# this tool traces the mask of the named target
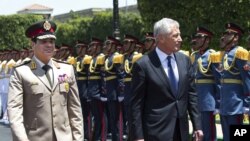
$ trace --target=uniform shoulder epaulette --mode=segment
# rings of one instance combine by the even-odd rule
[[[103,65],[105,62],[105,55],[102,53],[98,55],[96,61],[97,64],[99,65]]]
[[[248,60],[249,54],[249,52],[245,49],[242,47],[238,47],[236,51],[235,57],[242,60]]]
[[[220,63],[223,55],[224,54],[220,51],[216,52],[214,52],[210,54],[210,59],[212,63]]]
[[[183,50],[179,50],[179,52],[184,54],[185,55],[189,57],[190,55],[189,51]]]
[[[212,53],[217,52],[213,49],[209,49],[209,52]]]
[[[196,55],[198,52],[199,51],[195,51],[193,52],[192,52],[190,56],[191,62],[193,64],[195,60]]]
[[[67,62],[59,60],[52,58],[53,61],[60,63],[61,63],[70,65],[72,65]]]
[[[248,55],[248,62],[250,62],[250,55]],[[247,52],[250,54],[250,51]]]
[[[124,55],[123,54],[115,53],[113,57],[113,61],[112,59],[113,63],[119,64],[122,64],[124,61]]]
[[[134,55],[132,59],[132,63],[134,63],[144,55],[142,53],[138,53]]]
[[[15,68],[28,64],[32,61],[30,60],[26,60],[24,61],[19,64],[15,66]]]
[[[83,59],[83,64],[90,64],[91,60],[92,60],[92,56],[86,55],[85,55]]]
[[[74,56],[70,56],[68,57],[66,62],[72,65],[75,65],[77,61],[75,57]]]

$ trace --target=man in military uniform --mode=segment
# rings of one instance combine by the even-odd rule
[[[145,35],[145,39],[143,40],[145,47],[144,53],[146,53],[146,54],[155,49],[156,45],[155,46],[155,42],[156,44],[154,36],[152,32],[147,32]]]
[[[209,44],[211,41],[213,34],[212,32],[207,29],[203,27],[198,27],[194,36],[193,39],[194,45],[193,43],[194,48],[199,48],[197,49],[199,50],[191,55],[195,55],[195,60],[193,60],[195,68],[194,67],[195,84],[198,97],[198,106],[200,113],[201,111],[202,129],[204,133],[205,133],[203,139],[204,141],[208,141],[217,140],[216,133],[215,118],[214,111],[219,108],[219,104],[217,100],[218,98],[219,92],[217,88],[215,83],[214,76],[212,73],[211,69],[211,65],[210,54],[216,51],[209,49]]]
[[[101,76],[104,77],[103,85],[102,86],[104,90],[103,93],[107,98],[107,102],[108,114],[110,118],[110,122],[112,137],[112,141],[115,141],[122,140],[122,136],[123,126],[117,122],[120,116],[120,122],[122,123],[122,102],[124,98],[123,93],[124,89],[123,78],[124,73],[121,67],[122,67],[123,61],[123,55],[122,55],[117,52],[116,51],[118,46],[120,46],[120,42],[114,38],[110,36],[108,36],[105,42],[105,47],[107,58],[106,56],[105,64],[105,68],[103,72],[101,73],[105,73]],[[119,134],[120,136],[117,135]]]
[[[220,47],[224,49],[225,53],[224,54],[212,53],[211,56],[211,60],[214,65],[215,66],[213,70],[219,75],[214,78],[219,78],[221,83],[220,100],[220,109],[219,109],[223,135],[225,141],[229,141],[230,133],[230,125],[241,125],[243,121],[243,115],[247,110],[249,105],[244,100],[250,97],[250,86],[249,88],[250,78],[246,75],[248,75],[248,70],[244,68],[247,66],[248,55],[249,55],[248,51],[238,45],[239,41],[242,36],[244,32],[242,28],[236,24],[232,23],[227,23],[225,26],[226,29],[221,38],[220,43]],[[223,56],[221,62],[218,61],[219,56]]]
[[[107,130],[105,110],[105,101],[107,101],[107,98],[102,95],[102,86],[101,73],[101,68],[103,68],[104,64],[105,55],[102,52],[103,45],[103,41],[97,38],[92,37],[92,39],[89,45],[88,52],[92,57],[91,60],[89,67],[88,86],[88,94],[90,98],[91,102],[91,111],[94,117],[94,124],[93,139],[91,139],[95,141],[98,140],[105,141],[107,136]]]
[[[124,57],[124,72],[125,70],[124,83],[125,86],[124,91],[124,98],[123,107],[124,113],[123,111],[124,116],[123,117],[124,135],[124,139],[127,139],[128,137],[128,111],[129,99],[129,95],[131,91],[130,84],[131,86],[132,72],[131,74],[133,63],[133,58],[134,54],[139,54],[136,52],[134,52],[134,49],[138,40],[137,38],[131,35],[127,34],[124,37],[123,43]]]
[[[1,82],[0,90],[1,100],[2,110],[1,108],[2,112],[2,119],[0,121],[1,122],[5,124],[8,124],[9,123],[7,115],[7,101],[8,91],[9,77],[7,72],[8,70],[8,66],[7,64],[9,60],[8,59],[9,54],[7,54],[4,59],[5,59],[1,64],[0,80]],[[5,50],[5,53],[9,52],[9,50]]]
[[[74,70],[72,66],[63,62],[57,61],[51,59],[54,54],[55,42],[56,37],[54,33],[56,29],[56,23],[47,20],[38,22],[30,26],[26,31],[26,36],[31,39],[31,44],[34,51],[34,55],[30,61],[27,61],[14,68],[13,73],[10,78],[8,98],[8,114],[13,137],[13,141],[69,141],[83,141],[83,123],[81,107],[78,90],[75,78]]]
[[[144,43],[143,43],[139,41],[136,43],[135,49],[134,47],[134,51],[139,53],[144,54],[144,52],[145,48]]]
[[[82,107],[84,122],[84,136],[86,141],[90,141],[91,139],[92,129],[91,110],[90,103],[90,99],[87,93],[88,83],[88,78],[89,60],[87,63],[87,59],[91,56],[87,55],[87,52],[88,46],[86,43],[82,42],[78,42],[75,47],[76,53],[77,54],[76,61],[77,59],[76,66],[76,78],[79,91],[80,98]]]

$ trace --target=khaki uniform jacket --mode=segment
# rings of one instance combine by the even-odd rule
[[[15,68],[13,73],[10,78],[8,101],[8,113],[13,137],[13,141],[29,140],[32,141],[83,141],[83,123],[81,107],[74,72],[72,65],[67,64],[53,60],[52,61],[54,82],[52,88],[45,74],[45,72],[33,58],[29,61]],[[65,82],[59,82],[58,77],[65,74]]]

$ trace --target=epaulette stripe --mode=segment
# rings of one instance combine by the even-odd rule
[[[16,68],[27,64],[31,62],[31,60],[27,60],[29,61],[25,61],[18,65],[14,66],[14,68]]]
[[[62,63],[70,65],[72,65],[67,62],[62,61],[58,60],[57,60],[53,58],[52,60],[56,62]]]

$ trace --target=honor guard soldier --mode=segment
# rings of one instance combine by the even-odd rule
[[[120,126],[121,124],[118,124],[118,119],[121,119],[119,120],[122,124],[122,103],[124,98],[123,91],[124,93],[124,86],[123,81],[124,73],[122,67],[121,69],[123,62],[123,55],[115,51],[117,51],[117,47],[120,46],[120,42],[114,38],[110,36],[108,36],[105,42],[105,49],[107,53],[106,55],[107,55],[105,62],[105,68],[102,76],[104,77],[103,86],[104,91],[103,91],[107,98],[107,102],[108,114],[110,119],[110,123],[112,136],[112,141],[119,141],[117,140],[123,141],[122,136],[123,126]]]
[[[244,101],[250,97],[250,88],[249,86],[250,80],[248,76],[248,70],[244,68],[246,68],[249,54],[247,50],[239,46],[238,43],[244,32],[242,28],[236,24],[232,23],[227,23],[225,26],[226,29],[222,36],[220,40],[220,47],[225,51],[222,58],[221,62],[217,61],[222,55],[218,53],[211,53],[211,60],[216,66],[214,70],[220,75],[214,78],[220,78],[221,87],[220,96],[220,110],[219,108],[222,129],[223,133],[223,137],[225,141],[229,141],[230,133],[230,125],[241,125],[243,121],[243,114],[248,110],[246,110],[249,105]]]
[[[134,51],[142,54],[144,53],[144,50],[145,48],[143,43],[138,41],[136,44]]]
[[[81,107],[78,90],[72,65],[52,59],[54,54],[56,35],[55,37],[56,24],[51,21],[44,20],[33,24],[27,28],[25,34],[31,41],[32,50],[34,51],[34,56],[28,61],[24,62],[18,66],[14,67],[13,73],[10,78],[8,98],[8,113],[13,141],[58,141],[62,140],[73,141],[83,141],[83,124]]]
[[[0,111],[1,109],[0,121],[1,123],[5,123],[7,118],[6,119],[6,115],[4,118],[4,114],[6,110],[7,106],[7,87],[5,70],[7,62],[7,61],[8,60],[3,60],[0,65],[0,92],[1,102],[1,106]],[[3,58],[4,59],[5,59],[5,54]],[[2,51],[5,52],[5,51],[6,50]]]
[[[124,57],[124,69],[125,73],[124,80],[124,86],[125,84],[124,93],[124,112],[123,111],[124,116],[123,121],[124,121],[123,126],[124,124],[124,137],[125,139],[128,138],[128,111],[129,99],[129,95],[131,91],[130,84],[131,86],[132,73],[131,73],[134,61],[133,58],[135,54],[137,55],[140,53],[134,52],[134,49],[138,40],[137,38],[131,35],[126,34],[124,37],[123,43]],[[141,53],[140,55],[142,56]]]
[[[3,119],[5,124],[9,124],[9,122],[7,114],[8,114],[7,111],[8,93],[9,85],[10,75],[12,74],[13,70],[13,68],[16,64],[16,62],[12,59],[8,61],[5,66],[4,71],[4,75],[5,73],[3,80],[3,88],[4,86],[2,96],[4,97],[2,97],[3,113]],[[11,53],[9,56],[13,56]]]
[[[143,41],[145,46],[145,48],[144,53],[148,54],[150,51],[154,50],[156,46],[155,43],[156,43],[155,40],[154,36],[152,32],[147,32],[145,35],[144,39],[145,38]]]
[[[68,45],[64,43],[63,43],[61,47],[60,46],[60,51],[61,57],[60,55],[60,60],[67,62],[68,57],[71,57],[71,47]]]
[[[193,38],[193,47],[198,49],[195,60],[193,60],[196,67],[194,72],[197,72],[194,74],[195,78],[195,84],[198,97],[198,106],[199,110],[201,113],[202,127],[202,131],[205,133],[203,139],[205,141],[213,141],[217,140],[216,133],[215,118],[214,111],[219,108],[218,98],[219,96],[219,85],[216,85],[214,76],[212,72],[211,65],[210,54],[216,51],[213,50],[208,48],[211,41],[213,34],[212,32],[207,29],[203,27],[197,27],[196,33]]]
[[[90,101],[90,97],[89,97],[87,92],[88,86],[88,71],[90,62],[92,57],[88,55],[87,54],[88,45],[86,43],[82,42],[79,41],[76,45],[75,48],[77,57],[76,58],[76,77],[79,93],[82,107],[84,123],[84,136],[86,141],[91,141],[92,129],[91,110]]]
[[[97,38],[92,38],[92,39],[89,45],[89,53],[92,57],[89,67],[88,87],[88,93],[90,97],[91,101],[92,115],[93,113],[94,119],[94,124],[93,139],[91,140],[97,140],[106,141],[106,136],[107,130],[105,114],[105,103],[107,100],[107,96],[106,98],[103,94],[101,75],[101,69],[104,68],[105,56],[102,52],[103,45],[103,41]]]

